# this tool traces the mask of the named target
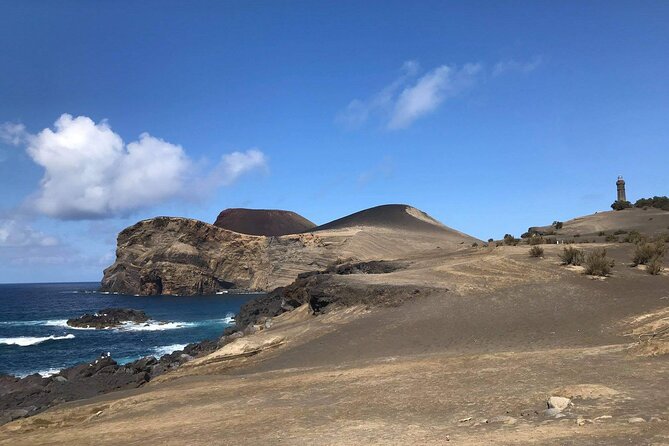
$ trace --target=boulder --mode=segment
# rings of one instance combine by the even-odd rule
[[[557,396],[551,396],[547,402],[548,409],[555,409],[560,412],[566,409],[572,405],[571,400],[568,398]]]

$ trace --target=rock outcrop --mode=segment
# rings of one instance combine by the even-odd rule
[[[457,250],[479,240],[443,225],[417,209],[404,205],[386,205],[360,212],[304,233],[279,236],[246,235],[196,220],[182,218],[162,217],[142,221],[122,231],[118,237],[115,263],[105,270],[101,290],[130,294],[150,295],[163,294],[178,295],[211,294],[224,289],[232,288],[267,291],[290,284],[301,273],[324,269],[333,264],[402,258],[417,252],[436,249]]]
[[[119,364],[109,356],[103,355],[91,362],[79,364],[62,370],[53,376],[45,377],[35,374],[22,378],[6,375],[0,375],[0,425],[16,419],[34,415],[60,403],[82,399],[118,390],[134,388],[141,386],[163,373],[177,368],[196,357],[211,353],[219,347],[216,341],[207,340],[187,345],[184,349],[157,358],[149,356],[124,365]]]
[[[111,328],[118,327],[128,322],[138,324],[146,322],[150,319],[145,312],[138,310],[118,308],[107,308],[93,314],[85,314],[77,318],[67,319],[67,325],[71,327],[82,328],[106,329]]]

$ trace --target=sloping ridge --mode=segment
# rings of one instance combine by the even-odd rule
[[[311,232],[342,229],[356,227],[376,227],[423,232],[458,232],[444,225],[424,212],[411,206],[403,204],[388,204],[374,207],[360,211],[309,230]]]
[[[306,232],[317,225],[302,216],[292,211],[236,208],[231,208],[223,211],[219,214],[214,224],[215,226],[242,234],[262,236],[279,236]]]

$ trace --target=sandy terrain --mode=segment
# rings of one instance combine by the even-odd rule
[[[275,318],[270,328],[241,339],[208,356],[196,360],[142,388],[60,406],[35,416],[0,427],[0,445],[105,444],[143,445],[148,444],[316,444],[462,444],[669,445],[669,371],[668,338],[661,333],[669,326],[669,275],[651,276],[640,268],[629,267],[632,244],[581,245],[586,250],[605,245],[617,263],[611,277],[600,280],[585,276],[576,268],[560,267],[557,255],[562,246],[544,245],[544,259],[529,258],[527,246],[463,249],[455,252],[434,247],[402,257],[409,267],[391,273],[338,276],[337,280],[362,287],[373,284],[432,286],[434,293],[418,296],[397,307],[358,306],[336,309],[314,317],[305,306]],[[544,414],[548,396],[571,397],[573,405],[556,417]]]

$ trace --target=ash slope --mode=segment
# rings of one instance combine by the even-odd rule
[[[353,261],[392,260],[406,257],[422,251],[438,248],[449,251],[456,251],[470,244],[477,239],[444,226],[421,211],[407,205],[387,205],[370,209],[313,229],[311,232],[274,237],[245,235],[195,220],[180,218],[161,217],[142,221],[122,231],[118,237],[116,262],[104,271],[102,290],[141,295],[166,294],[192,295],[197,294],[210,294],[226,288],[240,288],[256,290],[269,290],[290,284],[301,272],[321,270],[342,259]]]
[[[283,210],[270,210],[235,208],[231,208],[223,211],[218,215],[214,225],[221,228],[248,235],[277,236],[300,233],[313,229],[317,225],[295,212]]]

